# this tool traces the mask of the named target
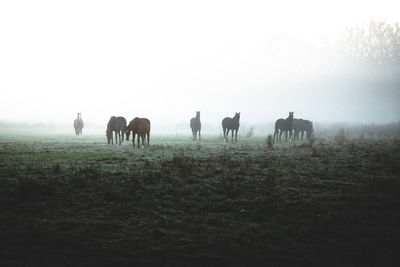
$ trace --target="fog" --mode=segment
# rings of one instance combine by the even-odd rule
[[[363,24],[372,19],[396,22],[399,5],[394,1],[295,1],[268,2],[264,1],[137,1],[1,1],[0,6],[0,122],[63,125],[71,125],[79,111],[87,127],[102,127],[112,115],[124,116],[129,120],[136,116],[149,118],[157,131],[173,131],[186,126],[197,110],[201,111],[202,123],[210,128],[216,127],[224,117],[240,112],[242,125],[267,125],[279,118],[286,118],[289,111],[294,111],[295,117],[308,119],[315,122],[384,123],[400,121],[400,97],[398,68],[387,77],[378,70],[358,65],[342,55],[338,42],[346,27]]]

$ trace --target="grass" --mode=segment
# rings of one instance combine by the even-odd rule
[[[86,266],[90,265],[111,266],[153,265],[186,266],[221,265],[372,265],[387,266],[399,261],[397,249],[400,238],[400,182],[398,176],[400,172],[400,141],[395,139],[361,140],[349,140],[344,143],[320,139],[309,142],[274,143],[273,149],[269,148],[264,137],[242,138],[237,144],[225,143],[216,137],[204,136],[201,143],[191,141],[191,137],[152,137],[150,147],[145,149],[132,149],[131,143],[118,146],[107,145],[105,136],[85,136],[81,139],[59,135],[8,135],[3,133],[0,138],[0,266]]]

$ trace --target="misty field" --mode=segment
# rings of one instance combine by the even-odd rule
[[[217,136],[204,136],[202,142],[192,142],[190,136],[152,136],[149,149],[133,149],[131,142],[120,145],[107,145],[105,136],[94,135],[77,138],[71,135],[17,135],[2,132],[0,141],[0,266],[66,266],[111,265],[115,266],[156,265],[180,266],[239,265],[371,265],[387,266],[399,263],[400,219],[400,140],[395,138],[358,138],[342,140],[335,138],[318,138],[309,142],[280,142],[268,147],[264,137],[240,138],[237,144],[225,143]]]

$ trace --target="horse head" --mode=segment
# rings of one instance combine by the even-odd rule
[[[110,143],[110,142],[112,139],[112,131],[111,131],[107,129],[106,131],[106,135],[108,142],[109,145]]]
[[[239,120],[240,118],[240,112],[236,112],[236,113],[234,117],[235,119]]]
[[[289,115],[287,119],[285,120],[288,122],[288,126],[290,130],[293,128],[293,122],[294,112],[290,112],[289,110]]]
[[[131,131],[128,126],[127,128],[126,126],[125,131],[126,137],[126,141],[129,141],[130,133]]]
[[[294,116],[294,112],[290,112],[289,110],[289,114],[288,118],[289,120],[293,120]]]
[[[196,118],[200,118],[200,111],[196,111]]]

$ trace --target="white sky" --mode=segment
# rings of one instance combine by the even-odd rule
[[[129,120],[136,116],[150,118],[153,123],[169,123],[187,121],[194,116],[196,110],[202,110],[202,121],[219,122],[224,116],[233,116],[236,111],[242,112],[242,119],[250,123],[272,121],[279,117],[286,117],[289,110],[295,110],[295,115],[316,120],[329,120],[329,111],[311,109],[306,97],[297,97],[301,92],[295,88],[288,90],[275,90],[288,80],[287,66],[302,50],[306,59],[308,50],[302,46],[304,42],[321,47],[320,37],[333,41],[344,26],[364,23],[371,19],[385,19],[390,22],[400,20],[398,1],[215,1],[54,1],[0,1],[0,121],[17,121],[71,123],[79,110],[86,123],[106,123],[111,115],[123,115]],[[298,40],[297,51],[292,54],[285,54],[281,47],[271,51],[274,42],[285,36]],[[338,112],[330,119],[335,121],[346,120],[346,115]],[[313,70],[313,59],[308,63],[300,68]],[[364,120],[358,114],[350,120]],[[322,91],[316,98],[325,96]]]

